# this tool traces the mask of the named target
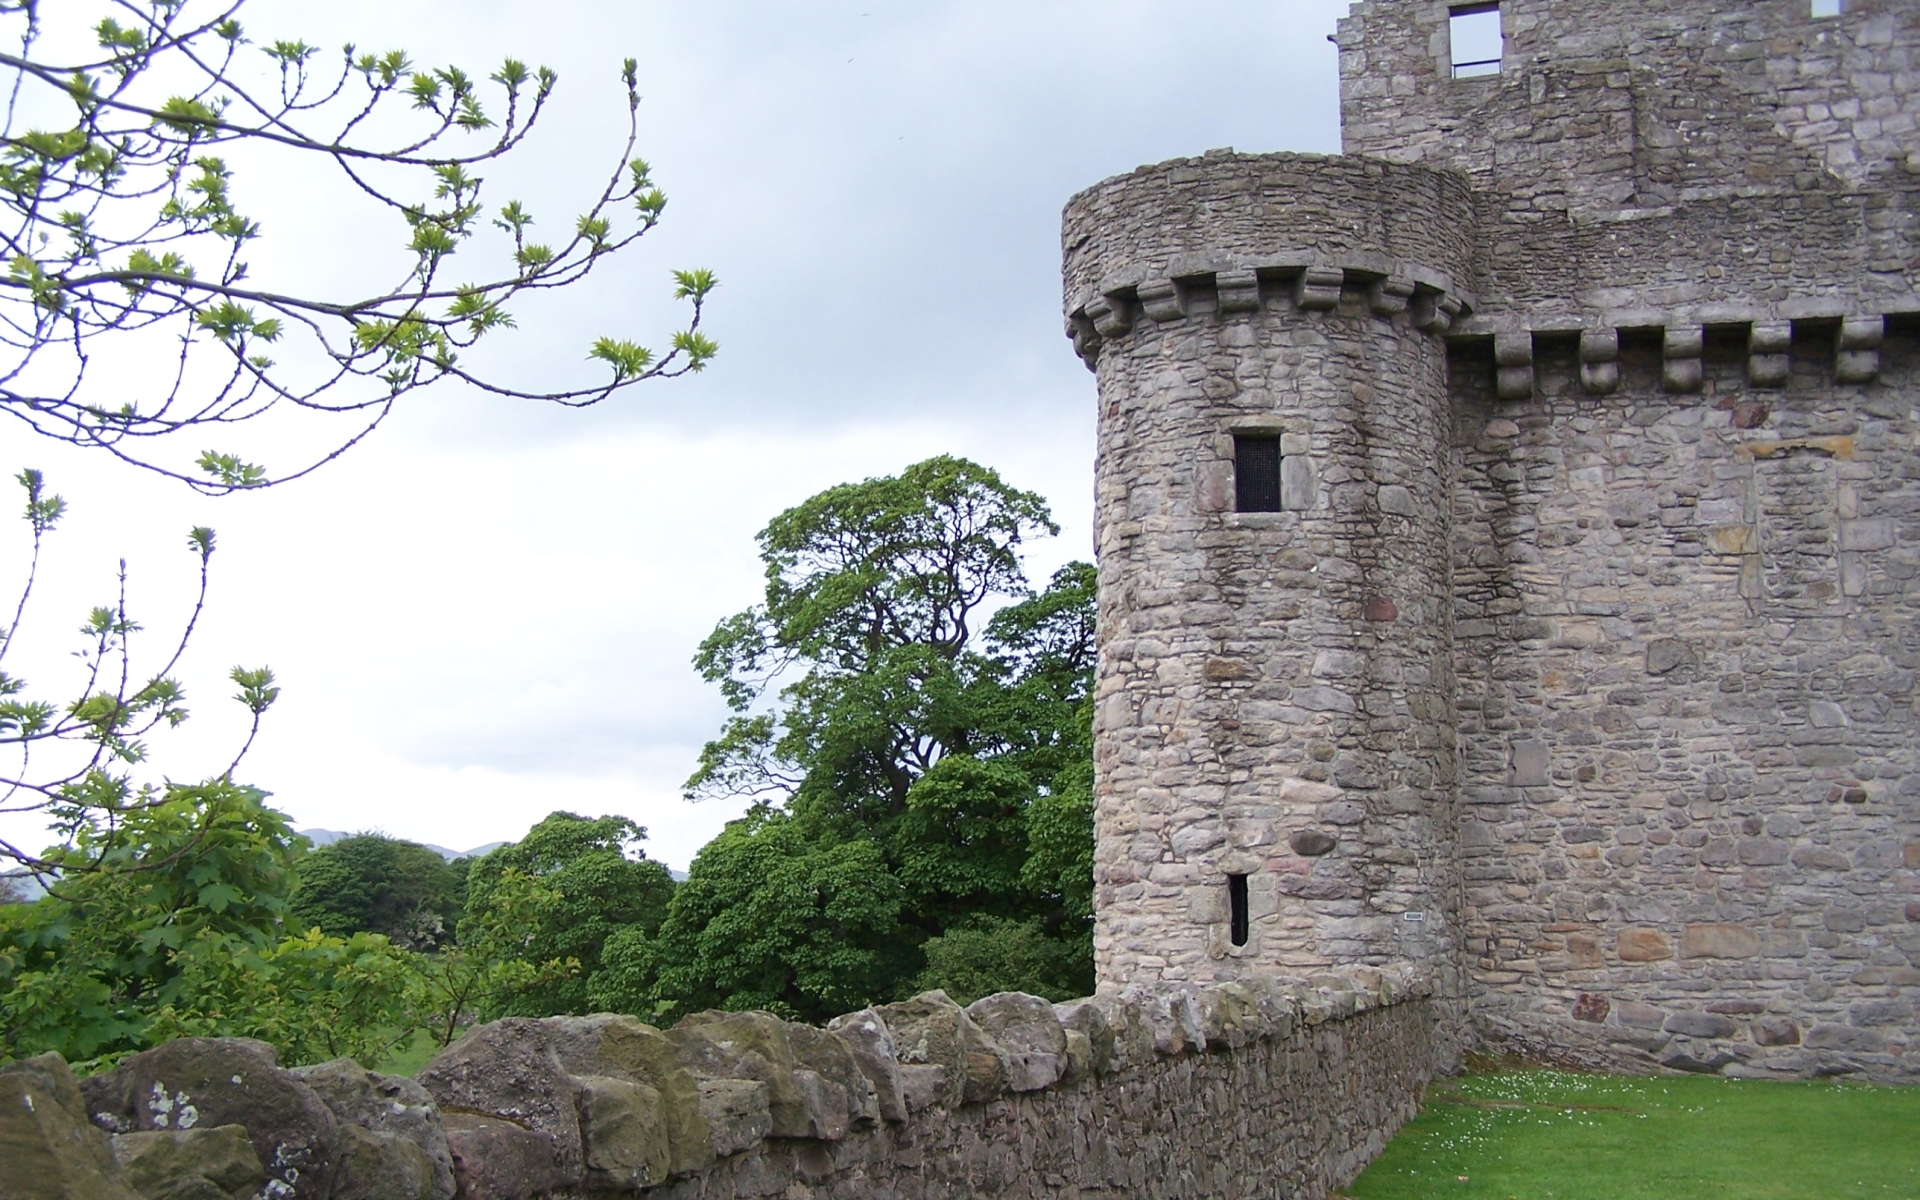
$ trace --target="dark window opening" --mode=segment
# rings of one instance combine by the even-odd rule
[[[1280,439],[1276,436],[1235,436],[1235,465],[1236,509],[1241,512],[1277,512],[1281,510]]]
[[[1466,78],[1499,74],[1501,70],[1503,54],[1503,31],[1499,3],[1483,3],[1454,7],[1449,10],[1450,58],[1453,78]]]
[[[1236,947],[1247,945],[1249,936],[1248,875],[1228,875],[1230,914],[1230,941]]]

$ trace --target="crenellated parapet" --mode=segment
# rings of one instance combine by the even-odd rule
[[[1444,330],[1453,345],[1491,344],[1496,371],[1496,395],[1503,400],[1523,400],[1535,394],[1535,344],[1578,338],[1580,390],[1590,396],[1607,396],[1619,391],[1621,341],[1637,338],[1658,343],[1662,362],[1661,387],[1675,395],[1700,392],[1704,378],[1702,359],[1709,336],[1743,349],[1746,360],[1745,385],[1756,390],[1780,389],[1787,384],[1794,342],[1828,344],[1831,382],[1844,385],[1869,385],[1877,380],[1889,322],[1920,315],[1920,299],[1887,303],[1864,313],[1845,303],[1821,299],[1784,302],[1767,306],[1715,305],[1672,309],[1626,309],[1582,315],[1471,314]]]
[[[1247,155],[1220,151],[1138,169],[1084,191],[1069,204],[1065,216],[1067,331],[1084,359],[1093,366],[1102,344],[1146,329],[1264,310],[1331,311],[1349,291],[1363,296],[1371,312],[1436,334],[1475,305],[1463,282],[1470,270],[1474,216],[1465,177],[1446,171],[1338,157],[1287,154]]]
[[[1200,253],[1169,264],[1160,277],[1102,279],[1089,295],[1068,307],[1067,335],[1091,370],[1104,343],[1136,331],[1161,329],[1177,322],[1274,309],[1311,313],[1331,311],[1350,291],[1364,296],[1368,311],[1386,320],[1402,319],[1421,332],[1444,335],[1458,318],[1473,311],[1473,300],[1449,274],[1419,264],[1398,262],[1378,255],[1353,254],[1334,259],[1302,253],[1244,256]]]

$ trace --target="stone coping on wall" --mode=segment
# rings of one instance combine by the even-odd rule
[[[883,1155],[890,1178],[929,1170],[925,1156],[997,1136],[993,1107],[1059,1092],[1071,1112],[1087,1088],[1133,1088],[1195,1056],[1246,1051],[1286,1065],[1314,1058],[1316,1070],[1375,1080],[1377,1095],[1342,1097],[1357,1113],[1303,1178],[1348,1178],[1406,1115],[1433,1065],[1415,1053],[1404,1063],[1346,1061],[1426,1030],[1424,1008],[1389,1028],[1367,1024],[1374,1015],[1432,995],[1431,979],[1415,966],[1390,964],[1290,979],[1260,976],[1203,985],[1159,981],[1062,1004],[1015,992],[990,996],[963,1008],[938,991],[839,1017],[822,1029],[755,1012],[697,1014],[664,1031],[625,1015],[505,1019],[472,1029],[410,1079],[370,1072],[347,1060],[288,1071],[268,1044],[247,1039],[178,1038],[78,1083],[53,1053],[0,1066],[0,1176],[33,1181],[8,1196],[156,1200],[182,1194],[300,1200],[512,1200],[613,1194],[760,1195],[769,1170],[783,1175],[773,1190],[832,1181],[838,1171]],[[938,1126],[966,1123],[966,1136],[936,1136]],[[1331,1044],[1318,1031],[1358,1023]],[[951,1163],[928,1176],[957,1177]]]

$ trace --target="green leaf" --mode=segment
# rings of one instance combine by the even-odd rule
[[[717,354],[718,348],[717,343],[698,331],[689,330],[678,332],[673,336],[673,347],[687,356],[690,369],[697,372],[703,370],[705,365]]]
[[[177,132],[195,136],[210,131],[219,125],[221,117],[219,110],[197,99],[175,95],[166,100],[160,107],[153,123]]]
[[[15,477],[27,492],[26,517],[36,536],[42,535],[52,529],[66,510],[66,503],[61,496],[45,494],[43,472],[28,467]]]
[[[651,363],[653,356],[650,350],[634,342],[606,337],[602,337],[595,342],[590,352],[589,358],[604,361],[612,365],[616,380],[630,379],[643,374]]]
[[[245,462],[236,456],[208,450],[196,460],[196,465],[212,476],[224,487],[237,489],[258,486],[266,481],[266,470],[258,465]]]
[[[249,669],[236,666],[230,671],[230,679],[242,689],[235,698],[244,703],[255,716],[264,713],[277,699],[281,690],[274,685],[274,675],[268,667]]]
[[[676,281],[675,298],[680,299],[692,298],[697,301],[703,300],[717,285],[717,279],[712,271],[704,269],[690,270],[676,270],[672,273]]]
[[[278,40],[263,49],[266,54],[280,64],[283,69],[302,65],[316,53],[319,48],[301,41],[290,41]]]
[[[576,228],[578,235],[592,243],[596,248],[604,244],[610,232],[611,222],[607,218],[587,215],[578,218]]]

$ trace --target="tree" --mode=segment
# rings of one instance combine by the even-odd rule
[[[40,471],[26,470],[17,477],[26,494],[25,518],[32,532],[29,565],[10,624],[0,631],[0,747],[9,751],[10,767],[0,770],[0,814],[41,813],[49,817],[60,844],[40,855],[0,838],[0,862],[14,862],[37,876],[43,887],[90,872],[129,869],[124,837],[143,809],[171,804],[178,791],[171,783],[136,777],[149,760],[149,738],[186,720],[185,692],[173,677],[204,607],[215,540],[212,530],[198,526],[189,532],[186,545],[198,562],[199,588],[192,612],[157,672],[149,675],[136,668],[132,639],[143,629],[126,607],[126,564],[121,564],[118,595],[108,604],[95,607],[80,630],[82,642],[76,654],[86,672],[79,696],[62,706],[24,698],[26,682],[3,669],[19,634],[37,576],[44,540],[67,510],[64,499],[47,491]],[[229,674],[252,718],[248,733],[225,772],[201,785],[210,789],[231,786],[236,769],[252,743],[263,715],[280,694],[270,669],[236,667]],[[191,856],[199,843],[193,837],[173,841],[170,855]],[[211,820],[222,810],[208,806],[188,810]],[[145,862],[144,871],[173,865],[169,862]]]
[[[296,861],[290,916],[297,929],[318,929],[327,934],[343,937],[362,932],[381,933],[398,945],[430,951],[451,940],[465,901],[465,874],[451,866],[438,852],[416,843],[364,832],[313,850]]]
[[[501,908],[513,891],[503,884],[518,874],[553,892],[550,904],[524,928],[518,956],[533,963],[572,962],[576,967],[566,974],[533,980],[495,1005],[496,1015],[544,1016],[595,1011],[589,997],[602,962],[602,946],[615,930],[625,928],[652,936],[662,922],[675,884],[665,866],[647,859],[641,847],[647,831],[625,817],[588,818],[557,811],[533,827],[519,842],[496,849],[474,863],[469,872],[466,915],[459,932],[463,942]]]
[[[1089,993],[1086,977],[1088,948],[1078,941],[1048,936],[1040,922],[981,916],[950,928],[946,933],[928,940],[923,948],[927,966],[914,984],[915,991],[939,988],[962,1006],[999,991],[1020,991],[1062,1001]]]
[[[450,380],[498,393],[584,407],[644,382],[703,369],[717,350],[700,325],[716,279],[706,270],[673,271],[673,291],[691,310],[662,355],[614,333],[583,347],[594,374],[557,390],[520,390],[466,359],[466,351],[514,324],[517,299],[577,284],[656,228],[667,202],[636,148],[637,65],[624,62],[626,144],[568,222],[540,224],[519,200],[496,203],[484,180],[511,165],[555,93],[556,74],[509,58],[483,79],[456,66],[420,67],[402,50],[325,52],[300,40],[252,40],[238,18],[244,0],[102,0],[105,13],[29,0],[0,0],[0,73],[9,85],[0,144],[0,410],[40,434],[98,451],[212,494],[259,488],[304,475],[363,439],[413,390]],[[110,834],[90,864],[72,857],[74,829],[98,815],[110,831],[131,808],[163,802],[165,782],[140,773],[150,757],[148,738],[187,717],[175,672],[200,615],[199,605],[155,670],[135,670],[122,567],[122,596],[92,612],[84,630],[89,678],[73,700],[28,699],[24,681],[0,672],[0,748],[19,751],[0,783],[0,813],[43,812],[53,817],[65,873],[106,869]],[[391,261],[346,295],[306,295],[252,269],[272,222],[240,207],[239,152],[267,175],[327,172],[375,218],[392,222]],[[206,445],[278,413],[336,422],[303,460],[272,470],[231,446]],[[0,633],[0,661],[20,630],[45,537],[65,509],[35,469],[22,472],[35,552],[10,626]],[[257,723],[278,692],[270,670],[236,668],[232,677]],[[21,864],[50,881],[51,857],[0,842],[0,861]],[[199,526],[187,538],[200,563],[203,601],[215,535]],[[253,738],[250,733],[222,778],[231,780]]]
[[[627,998],[649,996],[669,1013],[705,1005],[769,1007],[814,1019],[912,989],[928,965],[926,946],[956,930],[1022,929],[1015,938],[973,937],[964,956],[970,980],[994,973],[1073,992],[1091,986],[1090,865],[1090,822],[1093,571],[1083,563],[1063,568],[1039,596],[1027,585],[1018,554],[1026,538],[1056,532],[1043,501],[967,460],[940,456],[889,477],[833,488],[777,516],[759,536],[767,580],[764,604],[720,622],[695,659],[736,711],[703,754],[689,796],[752,795],[764,807],[701,851],[652,945],[623,934],[618,955]],[[848,880],[847,861],[861,863],[856,891],[824,887],[818,880]],[[1080,964],[1051,974],[1030,969],[1040,958]],[[841,956],[821,967],[819,941],[830,940]],[[1034,951],[1036,937],[1063,948],[1053,959]],[[961,962],[958,941],[943,962]]]
[[[597,378],[554,391],[525,391],[470,366],[462,353],[514,322],[514,300],[577,283],[656,227],[667,200],[635,153],[639,96],[635,60],[624,62],[626,140],[614,168],[548,239],[519,200],[490,205],[484,179],[525,143],[556,89],[556,73],[509,58],[482,79],[456,66],[420,67],[403,50],[325,52],[301,40],[251,41],[237,16],[245,0],[111,0],[91,32],[96,51],[67,58],[47,48],[75,41],[82,10],[30,0],[0,0],[17,52],[0,55],[0,71],[10,75],[0,168],[0,226],[8,265],[0,280],[1,408],[38,433],[93,448],[212,493],[254,487],[302,475],[363,438],[412,390],[450,379],[496,393],[584,406],[645,381],[702,369],[717,349],[699,326],[715,279],[708,271],[675,271],[674,291],[692,310],[664,355],[612,334],[585,348],[602,370]],[[394,268],[354,295],[306,296],[254,275],[252,255],[269,224],[238,207],[236,170],[225,155],[241,148],[289,176],[309,168],[335,172],[347,192],[393,222]],[[227,449],[171,458],[160,447],[258,418],[279,409],[346,419],[348,427],[302,463],[275,473]]]
[[[95,815],[74,826],[71,847],[53,853],[56,869],[69,858],[82,865],[40,902],[0,908],[0,1026],[14,1055],[52,1049],[75,1061],[143,1045],[147,1026],[160,1008],[185,998],[178,956],[195,943],[215,945],[228,953],[263,950],[280,935],[297,843],[284,815],[264,806],[264,793],[221,780],[209,784],[173,787],[161,799],[118,814],[113,823]]]
[[[791,1019],[821,1020],[889,994],[895,980],[918,964],[911,945],[900,936],[901,888],[871,841],[824,842],[808,837],[790,816],[763,805],[730,825],[700,853],[686,881],[678,885],[658,934],[634,926],[616,932],[603,949],[602,968],[590,991],[594,1006],[671,1017],[710,1008],[767,1010]]]
[[[134,1052],[176,1036],[246,1036],[271,1041],[290,1066],[347,1055],[371,1067],[426,1028],[444,1045],[464,1022],[493,1016],[530,987],[575,976],[580,964],[569,960],[530,961],[525,955],[537,932],[555,916],[562,893],[512,866],[496,873],[486,911],[462,924],[465,944],[429,954],[414,952],[375,932],[330,933],[289,923],[295,874],[305,844],[259,791],[222,782],[172,789],[164,801],[130,809],[109,840],[97,820],[78,829],[70,854],[86,868],[64,875],[53,892],[31,903],[0,905],[0,1053],[21,1056],[54,1049],[77,1063]]]

